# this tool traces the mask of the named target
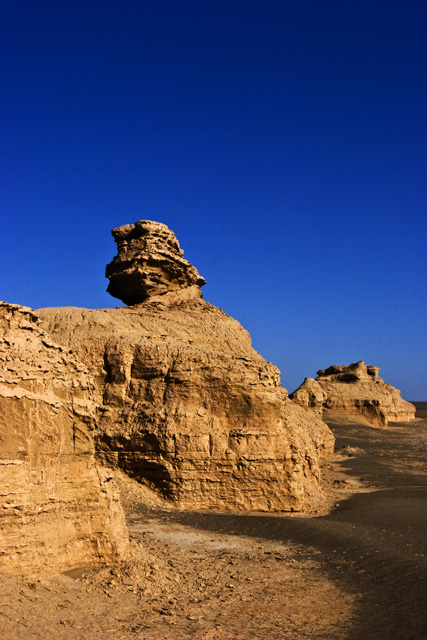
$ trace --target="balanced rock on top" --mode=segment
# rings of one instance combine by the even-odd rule
[[[196,269],[184,257],[178,241],[174,233],[164,224],[147,220],[141,220],[133,224],[124,225],[112,230],[112,234],[118,247],[118,254],[106,268],[106,276],[110,281],[107,290],[112,296],[120,299],[127,305],[139,304],[151,297],[174,291],[186,289],[187,297],[201,297],[200,289],[206,282]]]

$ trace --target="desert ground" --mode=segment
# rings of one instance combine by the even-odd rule
[[[351,418],[325,417],[337,437],[335,458],[326,461],[324,471],[329,497],[329,508],[309,517],[256,513],[182,511],[168,507],[142,487],[118,475],[131,538],[131,554],[120,566],[97,569],[83,568],[46,579],[33,581],[2,575],[0,626],[2,640],[58,639],[163,640],[299,639],[358,640],[424,640],[427,636],[427,569],[426,536],[427,514],[427,403],[418,403],[418,422],[411,424],[393,424],[386,430],[369,427]]]

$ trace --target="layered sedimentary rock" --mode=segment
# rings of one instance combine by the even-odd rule
[[[32,309],[0,302],[0,514],[0,570],[29,576],[48,575],[80,566],[94,565],[114,560],[126,551],[128,539],[122,511],[108,473],[95,465],[93,437],[95,410],[93,399],[93,381],[84,365],[80,363],[64,348],[53,343],[49,336],[38,326],[40,321]]]
[[[299,388],[291,394],[289,396],[290,399],[307,410],[309,410],[321,417],[323,413],[324,404],[327,399],[327,394],[317,380],[307,377]]]
[[[353,415],[359,415],[375,426],[387,427],[389,421],[408,422],[415,418],[415,407],[410,403],[403,400],[399,390],[384,382],[379,376],[380,368],[373,366],[368,366],[361,361],[347,366],[332,366],[327,369],[320,370],[316,379],[306,378],[301,386],[290,395],[291,399],[298,404],[322,416],[323,409],[329,409],[342,413]]]
[[[157,222],[143,220],[131,225],[125,225],[112,230],[112,234],[116,242],[118,250],[117,256],[113,260],[106,268],[106,275],[109,279],[108,292],[114,297],[118,298],[128,305],[138,304],[150,297],[172,291],[181,291],[185,289],[187,293],[194,292],[195,296],[199,295],[200,287],[206,283],[195,268],[184,257],[175,234],[165,225]]]
[[[121,264],[124,254],[130,258],[125,269],[132,281],[134,273],[143,274],[135,295],[124,279],[116,280],[114,294],[126,301],[145,298],[141,304],[123,308],[93,310],[69,308],[39,310],[44,326],[57,341],[73,349],[95,377],[98,412],[97,453],[109,465],[115,464],[181,506],[262,510],[302,510],[313,506],[320,497],[319,457],[333,450],[333,436],[324,423],[290,401],[280,383],[280,372],[252,349],[249,334],[234,320],[202,299],[200,288],[201,280],[193,266],[185,271],[194,275],[185,279],[182,273],[182,251],[177,254],[177,264],[159,268],[158,255],[172,260],[170,246],[179,247],[171,231],[156,223],[143,221],[114,230]],[[123,237],[132,242],[132,254],[124,253]],[[155,247],[155,259],[151,259],[148,247]],[[152,287],[145,284],[158,280],[162,285]],[[107,269],[111,289],[111,264]],[[140,269],[141,255],[145,265]]]

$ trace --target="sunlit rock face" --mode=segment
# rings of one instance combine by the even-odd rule
[[[90,566],[113,561],[126,552],[128,540],[123,514],[109,474],[95,465],[93,437],[95,425],[94,383],[85,366],[73,357],[66,348],[56,345],[40,327],[37,315],[29,308],[0,302],[0,535],[1,539],[0,570],[30,576],[43,576],[82,566]]]
[[[107,269],[111,292],[133,306],[122,308],[95,310],[66,308],[40,310],[44,328],[60,343],[72,348],[89,369],[96,382],[97,424],[96,448],[98,457],[109,465],[116,465],[175,503],[185,507],[224,508],[248,510],[304,510],[315,506],[322,498],[319,461],[322,455],[332,453],[334,439],[327,426],[318,418],[292,403],[281,386],[279,371],[252,349],[250,337],[237,321],[202,299],[199,286],[204,282],[195,268],[185,261],[174,234],[163,224],[142,221],[113,231],[120,253]]]
[[[142,220],[130,225],[124,225],[113,230],[112,234],[117,244],[118,254],[106,268],[106,276],[110,281],[107,291],[114,297],[118,298],[128,305],[140,304],[150,297],[177,290],[192,289],[186,294],[196,297],[200,297],[200,287],[206,283],[195,268],[184,257],[175,234],[164,224],[146,220]]]
[[[323,413],[324,404],[327,398],[327,394],[317,380],[307,377],[301,386],[289,396],[294,402],[307,410],[309,410],[321,417]]]
[[[389,421],[408,422],[415,418],[415,406],[403,400],[399,390],[384,382],[379,376],[380,368],[373,366],[368,366],[362,361],[346,366],[333,366],[319,371],[316,379],[306,378],[302,385],[289,396],[296,403],[320,415],[326,409],[350,415],[359,415],[375,426],[387,427]]]

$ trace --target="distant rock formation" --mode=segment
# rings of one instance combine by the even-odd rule
[[[307,410],[309,410],[321,417],[322,417],[324,405],[327,399],[327,394],[317,380],[313,378],[307,377],[299,388],[288,396],[290,399]]]
[[[114,297],[118,298],[128,305],[140,304],[150,297],[163,294],[167,292],[187,289],[187,295],[200,296],[200,287],[206,283],[195,268],[184,257],[175,234],[164,224],[145,220],[141,220],[132,225],[124,225],[112,230],[112,234],[118,247],[118,254],[106,268],[106,276],[110,281],[107,291]]]
[[[324,409],[330,409],[335,411],[352,415],[359,415],[375,426],[387,427],[389,421],[408,422],[415,418],[415,407],[401,398],[400,391],[386,383],[378,376],[380,369],[374,366],[368,366],[362,361],[345,366],[332,366],[327,369],[320,370],[316,379],[306,378],[301,386],[289,396],[293,401],[301,406],[314,412],[318,415],[322,415]]]
[[[0,571],[31,576],[49,575],[80,566],[95,565],[115,560],[127,550],[128,538],[121,507],[107,472],[95,466],[93,438],[95,407],[93,400],[93,381],[85,367],[70,354],[69,350],[55,344],[38,325],[40,320],[30,308],[0,302],[0,309],[0,535]]]
[[[100,310],[66,308],[40,310],[44,328],[59,342],[70,347],[87,366],[95,378],[98,426],[96,446],[99,458],[110,465],[116,465],[182,507],[258,510],[305,510],[315,505],[322,497],[319,462],[321,455],[332,453],[334,439],[327,426],[318,418],[292,403],[281,386],[279,371],[251,348],[250,336],[239,323],[201,298],[200,286],[205,282],[194,267],[185,261],[174,234],[164,225],[148,221],[141,221],[114,230],[120,254],[106,269],[110,282],[108,290],[133,306]]]

